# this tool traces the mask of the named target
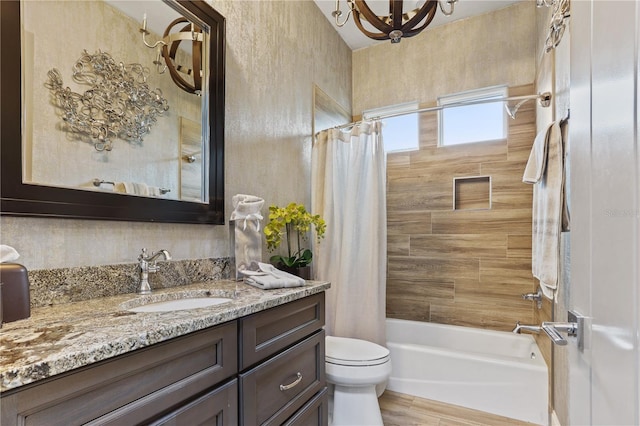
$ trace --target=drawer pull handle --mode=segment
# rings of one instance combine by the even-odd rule
[[[297,377],[295,381],[287,385],[280,385],[280,390],[283,391],[288,390],[294,387],[299,384],[302,380],[303,377],[301,373],[299,372],[297,372]]]

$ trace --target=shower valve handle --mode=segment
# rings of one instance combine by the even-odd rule
[[[542,308],[542,292],[541,287],[538,287],[537,292],[535,293],[530,293],[522,294],[522,299],[527,300],[536,301],[537,303],[537,308],[540,309]]]
[[[567,332],[569,336],[577,336],[578,324],[574,322],[543,322],[541,326],[542,330],[546,333],[553,342],[553,343],[558,345],[563,346],[567,345],[567,340],[563,338],[559,331]]]

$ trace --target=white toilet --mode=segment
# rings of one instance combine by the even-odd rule
[[[371,426],[383,424],[379,406],[376,386],[385,384],[391,373],[391,366],[389,350],[377,344],[362,340],[330,336],[326,336],[326,354],[325,358],[326,378],[333,391],[329,405],[329,419],[330,425],[338,426],[347,425],[364,425]],[[381,394],[384,386],[379,386]]]

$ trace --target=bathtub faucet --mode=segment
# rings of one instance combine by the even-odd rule
[[[541,328],[556,345],[564,346],[567,345],[567,340],[558,332],[566,332],[570,336],[577,336],[578,328],[578,324],[575,322],[542,322]]]
[[[547,336],[551,339],[554,344],[562,346],[567,345],[567,340],[563,338],[559,332],[566,332],[570,336],[577,336],[578,330],[578,324],[575,322],[542,322],[541,326],[531,325],[521,325],[519,320],[512,332],[520,335],[522,330],[538,334],[540,331],[544,331]]]
[[[538,333],[542,330],[542,326],[530,325],[522,325],[519,320],[518,322],[517,320],[516,327],[511,331],[516,334],[521,334],[521,331],[527,331],[533,333]]]

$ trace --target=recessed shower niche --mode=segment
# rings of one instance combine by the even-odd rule
[[[491,209],[491,176],[474,176],[472,177],[461,177],[453,179],[453,210],[486,210]]]

